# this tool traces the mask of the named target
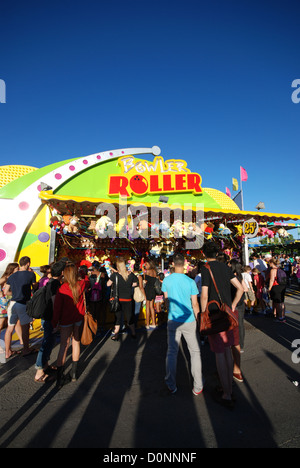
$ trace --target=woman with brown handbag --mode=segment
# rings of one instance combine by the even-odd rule
[[[77,380],[77,367],[80,355],[80,341],[83,321],[85,313],[85,290],[86,284],[83,279],[79,279],[77,266],[71,263],[66,265],[63,272],[64,276],[64,282],[57,292],[54,303],[52,325],[54,329],[59,327],[61,340],[60,347],[57,359],[57,387],[60,388],[71,378],[64,376],[64,366],[67,352],[72,336],[72,363],[71,380]]]
[[[217,261],[217,255],[219,251],[218,245],[213,242],[206,242],[203,247],[203,252],[207,260],[207,264],[210,268],[219,291],[214,287],[213,281],[208,268],[202,268],[201,312],[205,313],[207,305],[210,301],[220,302],[219,295],[220,294],[222,301],[234,311],[243,294],[243,288],[241,284],[227,265]],[[217,369],[222,389],[221,395],[216,395],[217,401],[224,406],[231,409],[233,408],[232,392],[233,362],[231,348],[234,344],[234,332],[232,329],[228,331],[223,331],[208,336],[210,346],[212,351],[215,352]],[[236,288],[236,294],[233,300],[231,298],[231,284]]]

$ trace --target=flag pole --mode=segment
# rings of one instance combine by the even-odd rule
[[[240,179],[241,193],[241,197],[242,211],[244,211],[244,207],[243,194],[242,181],[241,166],[240,167]]]
[[[244,236],[243,251],[243,260],[245,265],[249,265],[249,249],[248,240],[247,236]],[[241,195],[242,211],[244,211],[243,191],[242,184],[242,180],[241,165],[240,167],[240,175],[241,191]]]

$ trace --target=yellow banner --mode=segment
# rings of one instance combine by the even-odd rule
[[[232,183],[233,191],[237,191],[238,189],[238,183],[237,179],[233,178],[232,179]]]

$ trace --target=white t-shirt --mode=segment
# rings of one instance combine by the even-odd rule
[[[252,282],[252,278],[250,273],[244,272],[242,274],[243,279],[245,282],[248,289],[250,289],[250,283]]]

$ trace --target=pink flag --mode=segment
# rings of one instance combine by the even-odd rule
[[[231,199],[231,193],[228,187],[226,187],[226,195],[230,197]]]
[[[246,170],[242,167],[240,167],[241,177],[241,181],[247,181],[248,177]]]

